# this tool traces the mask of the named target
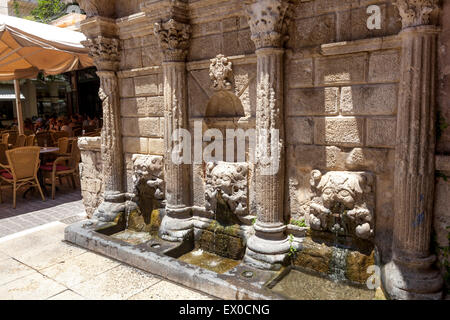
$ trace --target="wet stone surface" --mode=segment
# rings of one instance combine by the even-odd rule
[[[361,287],[351,286],[341,282],[335,282],[321,277],[297,270],[292,270],[273,287],[273,291],[286,297],[287,298],[299,300],[373,300],[375,297],[375,292]]]
[[[225,258],[212,253],[210,253],[201,249],[197,249],[180,257],[179,260],[217,273],[222,274],[232,269],[238,265],[242,261]]]
[[[112,235],[113,238],[121,240],[133,245],[136,245],[144,243],[151,240],[155,238],[155,236],[148,232],[138,232],[128,229],[121,232]]]

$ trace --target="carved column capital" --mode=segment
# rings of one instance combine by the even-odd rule
[[[247,0],[245,3],[245,8],[249,21],[250,28],[252,33],[251,37],[257,49],[264,48],[280,48],[288,38],[287,34],[287,25],[289,18],[290,0]]]
[[[119,39],[101,36],[97,36],[97,37],[86,40],[82,44],[89,49],[89,55],[94,59],[94,63],[98,70],[102,71],[104,70],[115,71],[119,68],[120,60],[120,50]]]
[[[98,16],[113,18],[115,15],[115,0],[78,0],[79,7],[85,11],[87,18]]]
[[[413,27],[431,24],[431,13],[436,10],[439,9],[438,0],[398,0],[395,4],[399,11],[401,17],[403,29]]]
[[[171,19],[165,22],[154,23],[154,32],[159,41],[160,46],[163,52],[165,62],[181,62],[185,61],[188,51],[191,32],[191,28],[189,24],[179,22],[173,19]]]

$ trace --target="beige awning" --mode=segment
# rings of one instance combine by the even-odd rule
[[[19,79],[31,78],[35,78],[40,71],[47,75],[54,75],[85,68],[93,66],[93,61],[88,55],[88,50],[80,43],[86,39],[82,33],[73,31],[14,17],[4,15],[0,15],[0,81],[5,80],[14,80],[17,106],[17,110],[19,126],[19,132],[23,134],[23,122],[21,118],[22,113],[21,111]]]
[[[38,72],[42,71],[47,75],[54,75],[88,67],[93,65],[93,61],[88,55],[88,51],[80,42],[86,40],[85,36],[81,33],[23,19],[4,15],[0,15],[0,80],[11,80],[37,77]]]

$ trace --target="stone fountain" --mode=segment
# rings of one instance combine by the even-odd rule
[[[324,299],[373,299],[372,284],[394,299],[441,299],[443,283],[431,245],[434,209],[436,132],[434,125],[436,111],[435,88],[444,87],[436,82],[438,35],[437,19],[440,8],[438,1],[398,0],[396,9],[386,2],[385,15],[389,22],[379,30],[366,30],[367,7],[364,1],[315,0],[311,1],[277,0],[216,1],[212,0],[169,0],[129,1],[79,0],[89,17],[81,26],[100,78],[104,125],[99,150],[90,159],[89,138],[82,138],[82,193],[92,218],[66,228],[66,240],[150,272],[221,298],[281,299],[285,298]],[[213,144],[212,137],[229,130],[253,130],[254,151],[246,147],[241,158],[204,159],[204,151]],[[196,135],[196,131],[209,137],[181,155],[191,161],[173,162],[173,156],[187,140],[183,133]],[[272,155],[273,163],[264,161],[267,154]],[[443,235],[442,222],[436,230]]]

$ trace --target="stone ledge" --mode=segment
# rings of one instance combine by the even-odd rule
[[[194,266],[168,256],[156,249],[142,250],[141,246],[133,246],[96,232],[102,225],[92,221],[86,220],[68,226],[65,230],[65,240],[87,249],[128,264],[135,267],[199,291],[206,292],[210,295],[224,299],[269,300],[285,299],[284,297],[270,290],[262,285],[275,276],[273,272],[258,270],[248,266],[240,265],[224,274],[219,275],[209,270]],[[253,280],[244,280],[239,274],[245,271],[252,271],[255,275]]]
[[[149,67],[137,68],[125,70],[122,70],[117,73],[119,79],[120,78],[131,78],[139,76],[151,75],[156,74],[161,74],[162,72],[162,67],[160,66],[151,66]]]
[[[381,37],[376,38],[366,39],[351,41],[346,41],[334,43],[325,44],[321,45],[321,55],[328,56],[346,54],[363,52],[383,50],[388,49],[401,48],[401,41],[398,35],[393,36]]]
[[[449,171],[450,173],[450,156],[446,155],[436,155],[436,170],[443,171]]]

